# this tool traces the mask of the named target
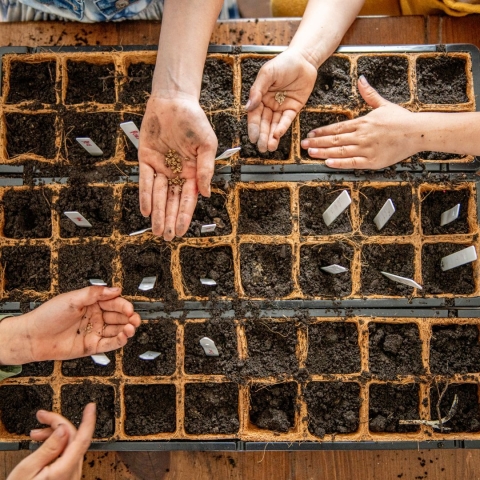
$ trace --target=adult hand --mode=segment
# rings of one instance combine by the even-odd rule
[[[134,312],[132,303],[120,297],[121,292],[120,288],[110,288],[98,286],[92,286],[60,295],[47,302],[29,313],[16,317],[7,318],[0,322],[0,364],[13,365],[46,360],[66,360],[110,351],[124,346],[140,324],[140,316]]]
[[[211,126],[196,97],[178,92],[173,95],[167,94],[163,96],[152,95],[149,99],[140,134],[139,158],[140,164],[140,208],[143,216],[151,216],[152,230],[155,235],[164,236],[165,240],[171,240],[176,236],[183,236],[188,229],[196,205],[199,191],[205,197],[210,197],[210,184],[214,169],[214,161],[217,148],[217,140]],[[165,165],[165,155],[172,149],[183,159],[181,172],[176,173]],[[178,177],[184,180],[183,185],[169,185],[169,180]]]
[[[409,111],[384,99],[374,88],[369,85],[364,76],[359,78],[358,87],[360,93],[364,99],[374,110],[363,117],[330,125],[316,129],[309,133],[307,139],[302,140],[301,144],[308,152],[312,158],[326,159],[326,165],[332,168],[345,169],[380,169],[396,163],[418,152],[418,143],[414,136],[419,131],[415,121],[417,114]]]
[[[85,407],[81,424],[78,430],[65,418],[58,414],[41,410],[37,412],[38,421],[51,427],[31,431],[31,436],[33,440],[45,442],[41,447],[18,464],[6,480],[80,480],[82,476],[82,468],[84,456],[90,445],[95,427],[96,415],[96,405],[92,403]]]
[[[256,143],[260,152],[273,151],[277,149],[280,139],[286,132],[298,113],[304,106],[315,84],[317,73],[317,69],[313,60],[299,50],[290,47],[276,57],[264,64],[260,70],[254,83],[251,88],[249,98],[246,107],[248,114],[248,134],[251,142]],[[276,94],[278,99],[285,95],[284,101],[280,103],[276,98]]]

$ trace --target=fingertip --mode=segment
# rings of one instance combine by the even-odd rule
[[[336,163],[335,160],[329,159],[328,159],[325,161],[325,165],[328,167],[332,168],[336,167]]]
[[[313,157],[317,156],[319,153],[319,149],[317,148],[308,148],[308,154]]]
[[[314,138],[315,136],[315,131],[312,131],[307,134],[307,138]]]
[[[301,141],[301,147],[304,149],[308,149],[308,148],[310,144],[310,142],[306,139],[302,140]]]
[[[248,126],[248,133],[249,141],[254,144],[257,143],[259,138],[260,132],[259,126],[257,124],[253,124],[249,123]]]
[[[141,318],[139,314],[138,313],[134,313],[130,318],[128,322],[136,328],[137,328],[140,326],[141,322]]]
[[[124,330],[123,331],[127,338],[132,338],[135,334],[135,328],[133,325],[129,324],[128,324],[124,326]]]
[[[369,86],[369,84],[365,76],[363,75],[362,74],[359,78],[359,83],[364,86]]]

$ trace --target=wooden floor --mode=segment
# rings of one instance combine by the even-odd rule
[[[430,451],[286,452],[236,453],[162,452],[120,454],[111,452],[89,452],[84,463],[84,480],[152,480],[203,479],[291,480],[480,480],[480,450],[431,450]],[[157,22],[129,22],[89,25],[46,22],[42,23],[6,24],[0,26],[0,46],[17,45],[35,46],[48,45],[156,45],[161,25]],[[360,45],[377,44],[472,43],[480,47],[480,17],[469,16],[464,18],[426,17],[359,18],[347,33],[341,44]],[[218,24],[212,37],[212,43],[225,44],[258,44],[287,45],[298,26],[298,20],[261,20],[257,21],[240,21]],[[0,452],[0,480],[5,480],[8,474],[28,452]]]

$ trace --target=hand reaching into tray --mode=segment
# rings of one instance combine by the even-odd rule
[[[34,441],[44,441],[42,446],[19,463],[11,473],[6,480],[46,480],[50,479],[61,480],[80,480],[82,476],[82,470],[84,455],[90,446],[96,423],[96,405],[92,403],[85,407],[82,420],[78,430],[64,417],[56,413],[39,410],[36,417],[40,423],[50,426],[46,428],[33,430],[29,434]]]
[[[121,292],[119,288],[92,286],[57,296],[34,310],[18,317],[7,318],[0,322],[0,365],[19,365],[35,361],[72,359],[109,351],[123,347],[127,342],[128,338],[134,336],[135,328],[140,325],[140,316],[134,312],[132,303],[120,297]]]

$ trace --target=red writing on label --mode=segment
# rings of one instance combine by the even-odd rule
[[[78,218],[78,216],[76,220],[79,222],[80,222],[84,219],[81,218]]]
[[[92,146],[92,144],[88,141],[83,141],[84,145],[88,146]]]
[[[137,139],[139,139],[139,134],[138,130],[134,130],[130,132],[132,133],[131,134]]]

